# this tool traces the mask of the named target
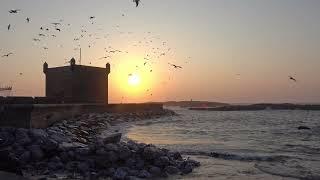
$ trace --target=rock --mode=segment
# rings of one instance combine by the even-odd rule
[[[12,131],[7,129],[8,128],[1,128],[0,131],[0,148],[2,147],[6,147],[12,145],[15,141],[15,135]]]
[[[186,163],[186,165],[180,169],[183,174],[188,174],[192,172],[193,170],[193,165],[190,163]]]
[[[28,135],[28,131],[25,129],[20,128],[16,130],[15,135],[16,142],[20,145],[24,146],[30,144],[32,141]]]
[[[51,139],[48,139],[42,143],[41,146],[42,149],[47,152],[56,151],[58,149],[59,145],[55,140]]]
[[[176,160],[183,160],[183,159],[180,153],[178,152],[174,152],[169,154],[171,155],[170,156],[174,158]]]
[[[123,133],[117,133],[113,134],[107,135],[108,136],[103,138],[103,142],[106,144],[112,143],[116,143],[120,142],[122,134]]]
[[[104,149],[105,148],[100,148],[96,150],[96,154],[100,156],[104,156],[108,154],[107,153]]]
[[[31,154],[32,160],[39,161],[43,159],[44,157],[44,153],[39,145],[32,145],[27,148],[30,150]]]
[[[131,156],[131,152],[129,148],[125,146],[122,146],[119,151],[119,158],[123,160],[125,160]]]
[[[130,169],[128,172],[129,175],[132,176],[138,176],[139,174],[139,170]]]
[[[46,131],[42,129],[30,129],[29,133],[32,138],[35,139],[40,139],[44,140],[47,139],[48,135]]]
[[[166,156],[162,156],[158,158],[154,161],[154,165],[158,166],[159,167],[164,167],[168,165],[169,165],[170,161],[168,157]]]
[[[86,156],[90,154],[90,149],[87,147],[83,147],[85,148],[77,148],[75,149],[75,153],[83,156]]]
[[[309,130],[312,129],[306,126],[300,126],[296,128],[299,130]]]
[[[130,168],[133,169],[134,168],[136,163],[135,159],[131,158],[128,158],[125,163],[125,166]]]
[[[113,162],[113,163],[119,160],[119,155],[116,153],[112,151],[108,151],[110,152],[107,152],[106,158],[107,156],[108,161]]]
[[[72,149],[81,148],[87,147],[87,145],[80,143],[76,142],[68,143],[64,142],[60,144],[59,145],[59,149],[64,150]]]
[[[113,179],[118,180],[124,180],[128,173],[122,168],[118,168],[115,172],[113,176]]]
[[[161,175],[161,173],[162,173],[160,168],[155,166],[151,166],[149,170],[149,171],[152,175],[153,177],[157,177]]]
[[[86,144],[88,143],[88,140],[84,138],[81,137],[76,140],[81,143]]]
[[[139,173],[138,177],[141,178],[150,178],[153,176],[146,170],[141,170]]]
[[[51,171],[55,171],[63,168],[63,164],[60,162],[49,162],[48,165],[47,164],[49,170]]]
[[[19,157],[19,161],[23,163],[27,163],[28,162],[31,160],[31,152],[30,151],[26,151]]]
[[[80,171],[78,172],[84,173],[89,171],[90,167],[86,162],[82,162],[78,164],[77,169]]]
[[[119,147],[115,144],[107,144],[104,146],[107,151],[111,151],[118,152],[119,151]]]
[[[144,148],[143,153],[143,155],[142,153],[144,159],[149,160],[153,160],[161,156],[162,154],[159,149],[153,146],[148,146]]]
[[[201,165],[200,162],[190,159],[189,159],[185,162],[188,164],[190,164],[194,167],[199,167]]]
[[[174,166],[168,166],[163,170],[169,174],[173,175],[179,173],[180,170],[176,167]]]

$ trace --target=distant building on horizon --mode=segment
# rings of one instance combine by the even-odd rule
[[[108,103],[108,76],[110,72],[110,65],[111,64],[107,63],[105,68],[95,67],[80,65],[76,65],[76,62],[74,58],[71,58],[69,66],[57,67],[49,68],[46,62],[43,65],[43,71],[46,76],[45,81],[45,89],[46,97],[63,101],[74,103]]]

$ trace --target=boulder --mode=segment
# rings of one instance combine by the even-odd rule
[[[142,154],[144,159],[149,160],[153,160],[161,156],[162,154],[162,152],[157,148],[153,146],[148,146],[146,147],[145,147]]]
[[[170,161],[168,157],[166,156],[162,156],[158,158],[154,161],[154,165],[162,168],[163,167],[164,167],[168,165],[169,165]]]
[[[34,161],[39,161],[43,159],[45,155],[40,146],[38,145],[32,145],[27,148],[30,150],[32,159]]]
[[[153,176],[146,170],[141,170],[138,175],[139,178],[150,178]]]
[[[179,173],[180,170],[176,167],[174,166],[168,166],[163,170],[169,174],[173,174],[172,175]]]
[[[162,173],[160,168],[155,166],[151,166],[149,169],[149,171],[152,175],[154,177],[159,177],[161,174]]]
[[[25,129],[20,128],[16,130],[15,135],[16,143],[17,143],[22,146],[24,146],[30,144],[32,141],[29,136],[28,133],[29,132]]]
[[[113,134],[105,135],[107,136],[103,138],[103,140],[104,144],[115,143],[116,143],[120,142],[122,134],[123,133],[117,133]]]
[[[131,156],[131,152],[129,148],[125,146],[121,146],[123,147],[120,147],[119,152],[119,158],[123,160],[125,160]]]
[[[19,161],[22,163],[26,163],[30,161],[31,159],[31,152],[30,151],[26,151],[19,157]]]
[[[128,174],[128,172],[123,168],[118,168],[115,172],[113,176],[113,179],[118,180],[124,180],[125,178]]]

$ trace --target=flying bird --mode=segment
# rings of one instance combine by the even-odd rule
[[[30,18],[28,16],[26,19],[27,23],[31,22],[30,21]]]
[[[290,76],[289,75],[289,79],[295,82],[297,82],[297,81],[294,77]]]
[[[14,53],[9,53],[2,56],[3,57],[8,57]]]
[[[91,20],[96,18],[94,17],[96,16],[90,16],[89,19],[91,19]]]
[[[136,7],[138,7],[140,2],[140,0],[134,0],[132,1],[136,3]]]
[[[56,30],[60,32],[61,30],[62,29],[56,28]]]
[[[14,14],[18,13],[18,12],[22,10],[19,9],[13,9],[9,11],[9,13]]]
[[[37,34],[40,36],[44,36],[46,35],[39,33],[41,34]]]
[[[41,40],[37,38],[33,38],[33,41],[39,41]]]
[[[168,63],[170,65],[177,69],[178,68],[182,69],[182,67],[174,64]]]
[[[110,58],[110,56],[107,56],[99,58],[100,59],[105,59]]]
[[[10,23],[7,27],[8,31],[9,29],[10,31],[11,25]]]
[[[56,26],[59,25],[61,25],[61,23],[50,23]]]

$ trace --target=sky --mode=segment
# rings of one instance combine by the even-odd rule
[[[109,76],[109,102],[135,102],[181,100],[205,100],[235,103],[283,102],[302,103],[320,103],[320,97],[320,22],[320,1],[314,0],[174,0],[167,1],[151,0],[143,0],[137,9],[131,0],[0,0],[0,55],[13,52],[9,57],[0,57],[0,86],[13,85],[12,95],[23,96],[45,96],[45,84],[42,69],[43,62],[48,62],[49,67],[64,66],[73,56],[79,64],[79,47],[82,49],[82,65],[104,67],[108,61],[111,65],[111,72]],[[140,78],[138,83],[128,83],[130,73]],[[10,9],[22,9],[18,14],[9,14]],[[59,22],[61,31],[56,31],[53,22]],[[175,68],[168,63],[182,66],[182,68]],[[121,50],[121,52],[109,53],[105,51]],[[296,78],[297,82],[290,80],[289,76]],[[25,21],[27,16],[32,20],[28,23]],[[111,58],[99,59],[105,56],[111,56]],[[49,31],[39,29],[49,27]],[[96,16],[90,21],[89,16]],[[42,32],[46,37],[39,36]],[[36,42],[33,38],[42,40]],[[12,26],[7,30],[8,24]]]

